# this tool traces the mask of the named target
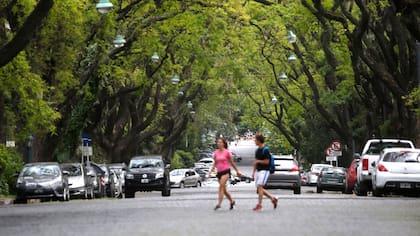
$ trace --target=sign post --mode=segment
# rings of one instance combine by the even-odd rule
[[[342,147],[341,143],[337,141],[333,141],[330,145],[326,150],[326,161],[329,161],[331,165],[332,165],[334,161],[336,165],[338,168],[338,157],[341,156],[342,156]]]
[[[82,142],[80,147],[82,154],[82,163],[86,162],[90,162],[91,155],[92,157],[93,155],[92,140],[88,134],[84,133],[82,135]]]

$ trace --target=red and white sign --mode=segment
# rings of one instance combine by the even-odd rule
[[[342,146],[340,142],[336,141],[335,141],[330,144],[330,145],[326,150],[326,155],[329,156],[341,156],[342,154]]]

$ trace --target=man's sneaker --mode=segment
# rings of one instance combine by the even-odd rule
[[[278,205],[278,201],[277,197],[274,197],[272,201],[274,209],[276,209]]]
[[[262,210],[262,205],[259,205],[259,204],[254,208],[253,209],[254,211],[258,211]]]

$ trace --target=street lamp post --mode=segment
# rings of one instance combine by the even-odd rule
[[[32,161],[33,147],[34,137],[31,133],[28,137],[27,150],[27,163],[31,163]]]
[[[153,63],[157,63],[159,60],[159,56],[157,52],[154,52],[151,58],[151,59]]]
[[[96,4],[96,9],[102,14],[104,14],[109,13],[113,6],[113,4],[108,0],[100,0],[99,3]]]
[[[118,34],[113,41],[113,44],[115,48],[119,48],[124,46],[126,42],[125,38],[122,35]]]

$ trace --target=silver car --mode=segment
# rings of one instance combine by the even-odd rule
[[[80,163],[66,163],[61,165],[62,170],[68,172],[68,179],[70,194],[71,198],[79,198],[90,199],[94,198],[94,180],[95,176],[87,172],[86,168]]]
[[[301,179],[298,162],[292,156],[288,156],[282,155],[283,156],[274,155],[275,172],[269,175],[265,188],[286,189],[292,189],[294,192],[294,194],[301,194]]]
[[[170,179],[171,187],[176,187],[180,188],[189,187],[201,187],[201,178],[199,174],[195,171],[192,169],[175,169],[170,172]]]

